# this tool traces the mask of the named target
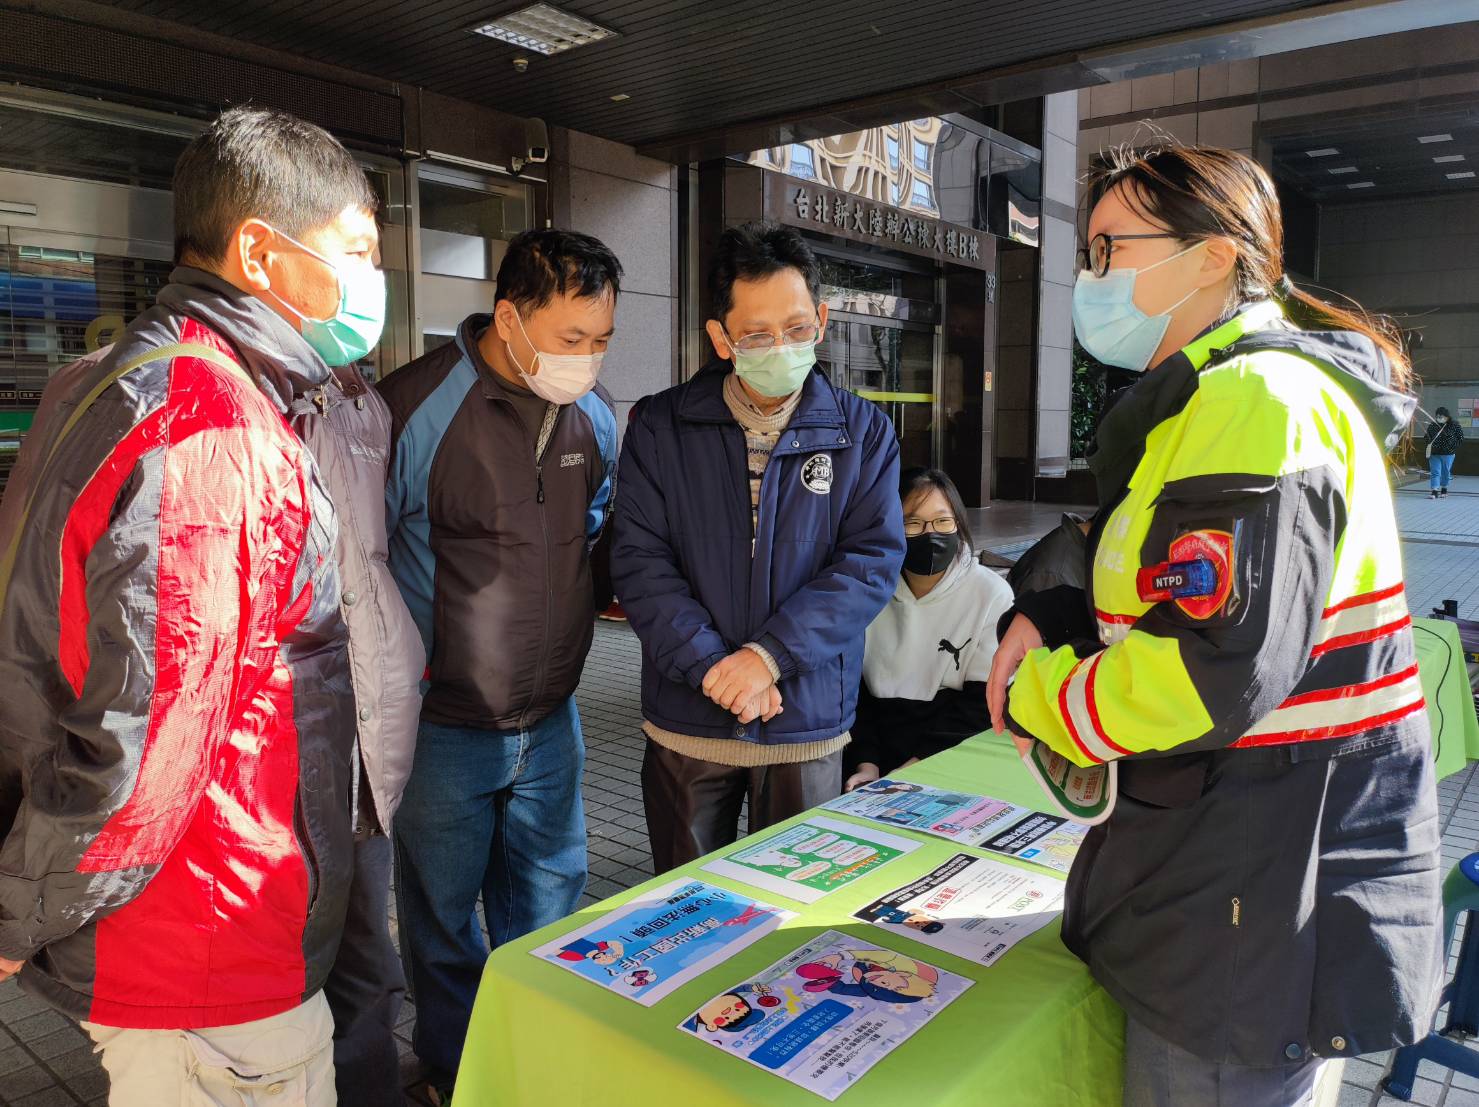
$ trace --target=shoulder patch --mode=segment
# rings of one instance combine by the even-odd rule
[[[1175,595],[1172,600],[1185,613],[1196,621],[1209,619],[1221,611],[1228,601],[1232,588],[1232,569],[1234,561],[1234,537],[1230,531],[1208,529],[1192,531],[1178,537],[1170,544],[1169,555],[1172,563],[1201,561],[1210,566],[1211,573],[1203,588],[1196,589],[1201,595]]]

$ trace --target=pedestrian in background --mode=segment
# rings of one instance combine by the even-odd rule
[[[1463,441],[1462,431],[1452,419],[1447,407],[1439,406],[1435,413],[1435,420],[1427,426],[1425,434],[1426,452],[1430,473],[1430,500],[1447,496],[1455,458],[1459,445]]]

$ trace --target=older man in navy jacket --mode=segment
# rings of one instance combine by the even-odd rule
[[[614,587],[643,645],[644,800],[656,871],[662,872],[735,840],[740,807],[748,795],[752,833],[839,794],[842,752],[854,719],[865,631],[895,588],[905,546],[898,492],[898,448],[893,428],[880,408],[832,385],[816,367],[814,349],[827,323],[816,259],[797,232],[771,224],[751,224],[725,231],[710,278],[715,317],[706,326],[718,358],[686,383],[640,402],[633,414],[620,461],[612,556]]]

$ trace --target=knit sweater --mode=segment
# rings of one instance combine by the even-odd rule
[[[765,745],[729,739],[679,735],[644,722],[644,733],[657,744],[676,753],[712,763],[733,767],[757,767],[805,762],[828,756],[842,749],[851,738],[847,731],[832,739],[798,744]],[[724,381],[724,398],[731,413],[745,434],[753,535],[758,526],[758,507],[763,476],[775,446],[799,404],[801,389],[787,397],[773,412],[765,413],[747,395],[736,374],[731,372]],[[768,651],[756,643],[745,643],[766,665],[774,679],[779,679],[779,669]]]

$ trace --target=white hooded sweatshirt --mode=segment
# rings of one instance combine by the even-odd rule
[[[889,602],[867,630],[863,671],[866,689],[876,698],[930,701],[944,688],[959,690],[968,682],[985,682],[998,644],[996,634],[997,623],[1015,601],[1010,586],[996,573],[979,564],[965,547],[932,591],[917,600],[902,575]]]

